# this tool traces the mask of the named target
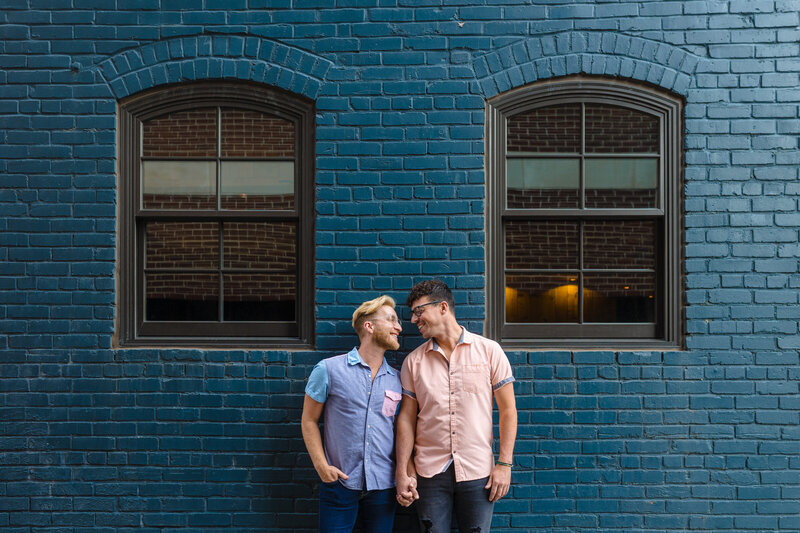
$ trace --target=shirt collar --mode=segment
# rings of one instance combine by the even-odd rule
[[[472,334],[466,330],[463,326],[461,326],[462,332],[456,344],[472,344]],[[432,338],[430,341],[431,343],[429,350],[435,351],[439,351],[439,346],[435,339]]]
[[[347,353],[347,363],[352,366],[353,365],[357,365],[359,364],[368,368],[370,367],[364,362],[359,353],[357,347],[354,347],[351,351]],[[384,357],[381,367],[376,375],[376,376],[386,372],[393,376],[397,374],[394,369],[389,365]]]

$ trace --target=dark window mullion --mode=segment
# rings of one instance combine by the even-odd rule
[[[584,227],[585,225],[582,219],[579,223],[579,260],[578,285],[578,323],[581,324],[584,322],[584,274]]]
[[[218,311],[218,321],[223,323],[224,319],[224,278],[223,274],[224,264],[224,222],[220,221],[219,224],[219,255],[218,278],[219,288]]]

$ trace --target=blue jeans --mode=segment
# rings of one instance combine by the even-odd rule
[[[396,492],[394,488],[382,490],[366,491],[346,489],[340,482],[336,481],[332,483],[322,483],[320,489],[319,522],[320,533],[352,533],[360,509],[361,510],[364,533],[386,533],[392,531],[396,506],[395,496]]]
[[[488,476],[482,479],[460,482],[455,481],[454,467],[452,463],[447,470],[431,478],[417,477],[419,499],[416,503],[421,533],[449,533],[451,529],[452,512],[454,504],[460,533],[488,533],[490,529],[494,503],[489,501],[489,490],[484,488],[488,480]]]

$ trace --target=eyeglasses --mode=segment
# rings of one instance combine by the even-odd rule
[[[443,300],[439,300],[441,301],[435,301],[426,303],[415,307],[411,309],[411,313],[417,317],[418,319],[424,312],[424,308],[427,306],[438,304],[443,302]]]

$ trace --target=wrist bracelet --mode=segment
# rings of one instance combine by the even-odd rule
[[[499,461],[496,461],[496,465],[506,466],[507,467],[512,468],[512,464]]]

